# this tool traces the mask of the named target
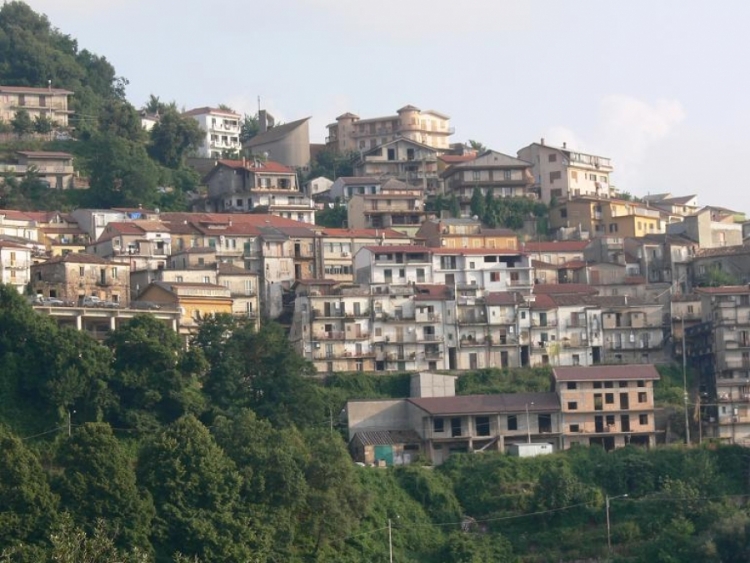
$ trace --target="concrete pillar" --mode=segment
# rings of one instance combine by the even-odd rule
[[[110,318],[110,329],[111,331],[115,331],[117,327],[116,324],[116,318],[113,314]]]
[[[76,323],[76,329],[79,331],[83,330],[83,326],[82,315],[78,315],[75,317]]]

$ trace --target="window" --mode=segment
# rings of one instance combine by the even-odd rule
[[[574,366],[580,365],[580,355],[578,354],[573,354],[572,357],[572,362]]]
[[[480,171],[476,170],[475,170],[473,171],[472,172],[472,180],[477,181],[479,181],[481,177],[480,175]]]
[[[115,279],[118,277],[118,271],[116,267],[113,267],[111,270],[111,276],[114,280]]]
[[[639,417],[639,421],[640,425],[648,425],[648,414],[640,414]]]
[[[619,387],[622,388],[627,388],[628,386],[628,382],[626,381],[620,381],[619,383]]]
[[[507,181],[511,180],[512,178],[512,172],[509,170],[505,170],[503,173],[503,179]]]
[[[85,274],[85,268],[82,266],[80,266],[79,269],[79,274],[80,276],[84,276]]]
[[[605,403],[608,404],[614,404],[614,394],[612,393],[606,393],[605,396]]]
[[[573,401],[569,402],[568,401],[567,406],[568,410],[574,411],[572,410],[577,410],[577,402]]]
[[[549,154],[548,157],[548,162],[556,162],[557,160],[557,155],[555,154]]]
[[[641,403],[646,403],[647,401],[647,393],[645,392],[639,392],[638,395],[638,402]]]
[[[569,390],[573,390],[577,389],[577,382],[568,382],[567,385],[567,389]]]
[[[176,276],[176,281],[177,283],[181,283],[185,280],[183,280],[183,276]]]
[[[560,211],[560,217],[563,218],[563,219],[568,217],[567,208],[561,208]]]
[[[645,381],[643,380],[638,380],[637,383],[637,387],[641,388],[645,387]]]
[[[578,179],[578,172],[576,171],[571,171],[571,179],[577,181]]]
[[[509,415],[507,418],[507,428],[509,431],[512,430],[517,430],[518,428],[518,423],[517,416],[515,415]]]
[[[490,275],[490,281],[495,282],[499,282],[500,280],[500,273],[498,272],[491,272]]]
[[[476,432],[478,436],[490,436],[490,421],[489,417],[485,416],[480,417],[476,417],[475,421],[476,427]]]
[[[560,171],[556,171],[554,172],[550,172],[550,181],[552,184],[556,180],[560,180],[561,178],[562,173]]]
[[[601,389],[602,387],[602,382],[601,382],[598,381],[593,383],[593,388],[596,389]]]
[[[206,284],[210,283],[210,277],[208,276],[203,276],[203,283],[207,283]]]
[[[580,428],[579,424],[571,424],[569,428],[570,432],[580,432]]]
[[[614,387],[614,382],[610,381],[606,381],[604,384],[604,388],[610,389]]]
[[[603,408],[602,399],[602,395],[600,394],[595,394],[594,397],[594,406],[595,410],[602,410]]]
[[[614,233],[618,232],[618,225],[615,223],[611,223],[613,224],[609,224],[609,231],[610,233]]]
[[[433,421],[433,432],[438,433],[440,433],[444,432],[444,419],[440,418],[435,418]]]

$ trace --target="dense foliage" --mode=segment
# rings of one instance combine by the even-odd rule
[[[750,552],[747,453],[740,447],[642,450],[633,447],[611,453],[583,448],[535,459],[517,459],[497,453],[454,455],[441,467],[364,468],[352,463],[342,438],[339,414],[347,399],[402,397],[408,394],[409,375],[336,374],[323,380],[311,377],[311,365],[294,353],[280,327],[270,323],[258,331],[246,322],[225,315],[205,320],[187,350],[168,326],[148,315],[136,317],[100,343],[36,313],[12,288],[0,286],[0,545],[0,562],[236,562],[385,561],[390,519],[395,560],[411,562],[533,562],[593,559],[606,557],[605,498],[611,495],[612,538],[615,561],[745,561]],[[484,370],[459,379],[461,394],[549,389],[549,370]],[[678,382],[679,369],[664,370],[666,400]]]

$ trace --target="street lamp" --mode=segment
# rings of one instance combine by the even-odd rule
[[[526,403],[525,407],[526,415],[527,437],[527,443],[531,443],[530,419],[529,416],[529,405],[533,406],[535,402],[529,402],[531,403]]]
[[[608,551],[611,556],[612,552],[611,535],[610,505],[610,501],[622,498],[627,498],[629,494],[624,494],[613,497],[608,496],[610,495],[606,495],[605,502],[606,515],[607,537],[607,541]]]

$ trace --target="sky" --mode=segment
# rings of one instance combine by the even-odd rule
[[[47,14],[53,26],[77,39],[79,45],[107,58],[130,83],[126,94],[138,108],[153,94],[187,109],[224,103],[241,113],[255,114],[259,103],[281,122],[311,116],[311,142],[322,142],[335,117],[350,110],[363,118],[390,115],[407,104],[448,114],[456,131],[451,142],[476,140],[497,151],[513,155],[524,146],[540,140],[611,158],[615,169],[613,182],[618,189],[640,196],[650,193],[697,194],[700,205],[721,205],[748,212],[749,179],[733,170],[745,156],[750,122],[750,65],[744,60],[750,51],[750,2],[739,0],[712,2],[701,0],[474,0],[470,3],[453,0],[267,0],[26,0],[34,10]]]

